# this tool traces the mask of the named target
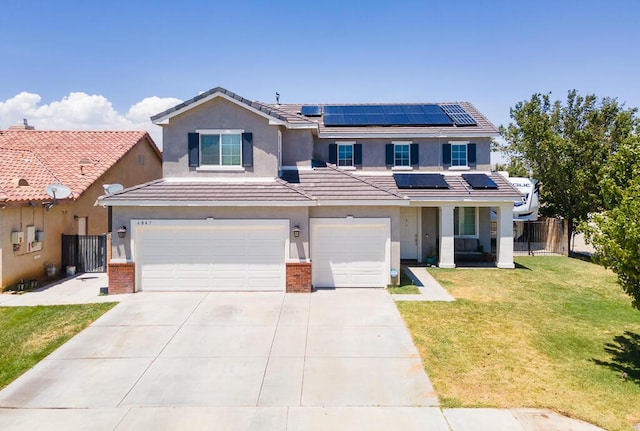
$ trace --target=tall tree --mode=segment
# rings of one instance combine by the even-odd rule
[[[590,223],[583,224],[587,239],[595,248],[597,261],[604,266],[613,270],[618,275],[618,282],[622,287],[632,298],[632,304],[635,308],[640,309],[640,139],[637,135],[632,138],[625,140],[615,153],[609,159],[603,168],[600,183],[604,203],[606,210],[595,215]]]
[[[533,94],[530,100],[519,102],[509,111],[513,122],[506,127],[502,126],[501,131],[506,143],[501,149],[510,159],[520,160],[527,170],[543,184],[540,192],[541,212],[546,215],[564,217],[569,223],[569,243],[565,246],[569,248],[574,227],[578,222],[586,220],[589,213],[602,210],[603,202],[599,185],[599,173],[605,161],[616,151],[621,141],[630,136],[634,129],[635,110],[627,110],[613,98],[598,98],[594,95],[580,96],[576,90],[570,90],[564,103],[558,100],[552,102],[549,94]]]

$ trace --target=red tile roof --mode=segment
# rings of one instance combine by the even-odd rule
[[[146,138],[151,143],[153,142],[146,131],[50,131],[28,130],[0,130],[0,201],[13,202],[47,200],[51,199],[44,190],[47,185],[57,183],[70,187],[72,191],[70,198],[76,199],[137,144]],[[28,185],[21,185],[17,182],[24,179]]]

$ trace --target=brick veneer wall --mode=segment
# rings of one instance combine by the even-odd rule
[[[108,268],[109,285],[108,290],[109,294],[135,293],[135,264],[131,262],[129,263],[109,263]]]
[[[311,262],[291,262],[286,264],[286,292],[291,293],[291,292],[302,293],[312,293],[311,268]]]

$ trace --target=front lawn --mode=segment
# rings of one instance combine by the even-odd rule
[[[640,312],[630,306],[630,299],[615,282],[614,274],[594,264],[564,257],[519,257],[516,270],[476,269],[429,269],[430,273],[456,298],[456,302],[402,302],[397,304],[412,333],[428,373],[444,407],[524,407],[549,408],[563,414],[588,421],[609,430],[632,430],[632,424],[640,422]]]
[[[93,304],[23,307],[0,307],[0,389],[6,386],[88,325],[114,306],[117,303],[101,303]]]

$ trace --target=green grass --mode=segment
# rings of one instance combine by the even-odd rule
[[[24,307],[0,307],[0,389],[6,386],[49,354],[114,306],[116,302],[94,304]]]
[[[640,312],[630,306],[630,299],[615,282],[614,274],[594,264],[563,257],[523,257],[515,259],[519,267],[513,271],[489,269],[465,270],[429,269],[430,273],[458,300],[452,303],[396,303],[411,331],[428,373],[444,407],[523,407],[548,408],[569,416],[585,420],[612,431],[631,431],[633,424],[640,422]]]
[[[391,294],[420,294],[418,287],[414,285],[412,280],[407,275],[404,270],[400,270],[400,282],[398,286],[388,286],[387,290]]]

